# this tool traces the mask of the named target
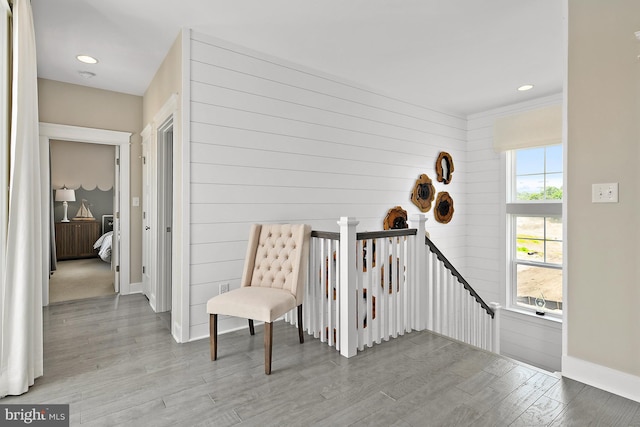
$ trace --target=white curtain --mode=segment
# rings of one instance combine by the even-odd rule
[[[8,221],[5,251],[5,268],[2,275],[1,312],[0,322],[1,336],[0,396],[23,394],[43,372],[42,302],[43,260],[42,244],[43,240],[42,217],[44,211],[41,200],[37,83],[35,37],[30,0],[13,0],[12,58],[13,62],[11,104]]]
[[[10,137],[9,139],[10,113],[9,104],[10,82],[10,63],[9,59],[10,45],[11,12],[7,0],[0,0],[0,287],[2,283],[2,272],[5,271],[4,265],[5,261],[6,238],[8,203],[8,178],[9,162],[8,158]],[[0,302],[2,297],[0,293]]]

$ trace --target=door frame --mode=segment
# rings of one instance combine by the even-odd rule
[[[190,333],[190,234],[190,173],[189,100],[187,96],[181,96],[177,93],[171,93],[164,104],[145,127],[143,138],[146,144],[143,148],[148,155],[145,160],[150,169],[148,173],[152,184],[155,180],[153,169],[156,165],[157,160],[154,153],[157,136],[157,128],[172,117],[173,121],[173,210],[172,255],[171,318],[171,332],[176,342],[182,343],[189,341]],[[188,65],[188,60],[183,60],[183,79],[188,83]],[[189,36],[182,35],[184,53],[188,51]],[[150,239],[151,250],[157,250],[155,241]],[[152,200],[148,209],[144,207],[147,212],[154,210]],[[150,196],[156,190],[151,189]],[[157,259],[152,256],[151,262]],[[185,93],[190,92],[186,88]]]
[[[158,207],[157,212],[159,225],[157,231],[158,260],[157,301],[158,312],[171,311],[171,299],[173,283],[172,270],[173,259],[171,255],[175,225],[173,221],[174,216],[173,191],[174,184],[173,169],[173,134],[174,130],[172,113],[157,129],[157,156],[158,160],[157,177],[157,193]],[[169,141],[167,135],[170,129],[172,137]],[[172,156],[167,156],[170,151]]]
[[[167,118],[158,125],[156,120],[146,126],[142,133],[143,179],[143,240],[142,244],[143,262],[143,293],[147,296],[150,305],[154,312],[165,312],[173,309],[172,300],[174,277],[166,273],[165,267],[172,271],[174,265],[166,266],[162,263],[165,252],[166,233],[163,229],[169,225],[164,222],[164,215],[167,207],[161,194],[165,186],[162,163],[165,153],[165,142],[162,135],[171,127],[175,133],[174,118],[175,99],[159,112],[160,118]],[[175,221],[170,224],[172,231],[170,245],[174,245],[174,237]],[[175,187],[175,177],[173,177],[171,192]],[[171,205],[172,212],[175,208],[172,196]],[[175,162],[172,158],[172,167]]]
[[[152,122],[146,125],[142,133],[143,159],[146,169],[143,173],[143,200],[148,201],[148,205],[143,205],[143,215],[145,222],[143,233],[150,233],[143,236],[143,260],[145,271],[148,277],[143,274],[143,288],[149,290],[147,295],[151,308],[157,312],[172,311],[172,333],[177,342],[181,342],[181,320],[179,315],[182,310],[181,288],[179,285],[182,272],[179,262],[179,257],[173,256],[171,262],[171,277],[167,277],[161,261],[164,252],[162,243],[164,230],[160,230],[162,223],[160,215],[164,215],[164,207],[159,196],[160,187],[159,180],[161,176],[160,151],[164,149],[163,143],[160,139],[161,135],[169,126],[173,128],[173,156],[172,160],[173,170],[171,207],[173,212],[171,236],[171,246],[175,249],[179,247],[180,241],[179,225],[176,214],[180,209],[176,195],[180,188],[180,180],[176,173],[180,161],[176,156],[176,146],[178,95],[173,93],[153,118]],[[147,225],[150,229],[146,230]],[[166,286],[169,282],[170,287]]]
[[[119,219],[114,214],[114,220],[120,229],[120,255],[119,266],[120,294],[125,295],[131,293],[130,272],[130,207],[129,203],[130,189],[130,138],[133,133],[40,122],[39,127],[42,176],[42,204],[49,209],[51,190],[49,156],[51,140],[56,140],[118,146],[120,154],[120,166],[119,170],[120,190],[118,200],[120,208]],[[51,244],[50,233],[43,233],[44,239],[44,249],[42,295],[43,306],[49,305],[49,261]],[[43,230],[49,229],[50,225],[49,215],[43,215]],[[119,224],[125,224],[124,228]]]

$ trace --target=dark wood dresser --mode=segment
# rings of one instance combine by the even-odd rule
[[[94,243],[100,236],[100,223],[97,221],[72,221],[68,222],[61,222],[55,223],[56,243],[56,250],[57,260],[88,258],[97,256],[97,252],[93,247]]]

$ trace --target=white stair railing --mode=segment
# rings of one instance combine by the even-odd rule
[[[339,219],[340,233],[313,231],[310,248],[309,277],[303,304],[304,326],[308,333],[334,347],[345,357],[352,357],[359,351],[411,331],[427,329],[437,333],[499,354],[499,308],[497,304],[487,305],[431,241],[425,237],[425,215],[414,215],[410,223],[416,228],[362,233],[356,233],[357,221],[349,216]],[[296,323],[295,310],[285,317],[292,325]]]
[[[424,237],[428,250],[425,261],[427,272],[425,283],[427,287],[428,301],[426,308],[428,313],[427,329],[440,334],[496,353],[500,353],[499,330],[499,314],[500,306],[496,303],[486,304],[482,299],[429,238]]]

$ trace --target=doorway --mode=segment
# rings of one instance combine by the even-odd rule
[[[169,321],[172,335],[177,342],[187,342],[189,338],[189,255],[188,240],[189,206],[188,197],[189,193],[188,164],[189,145],[181,143],[186,140],[181,123],[185,120],[178,107],[180,99],[178,93],[173,93],[145,127],[141,133],[142,138],[143,184],[143,278],[142,289],[154,311],[169,313],[164,317]]]
[[[157,142],[157,157],[159,166],[157,171],[158,227],[157,241],[159,250],[158,267],[158,291],[157,312],[171,311],[172,266],[173,204],[173,118],[171,117],[158,129]]]
[[[142,133],[143,161],[143,284],[143,292],[149,301],[150,305],[155,312],[168,312],[172,311],[174,263],[174,231],[175,223],[174,206],[175,202],[174,181],[175,160],[174,155],[174,123],[173,114],[169,114],[157,129],[154,122],[147,126]]]
[[[131,133],[46,123],[40,123],[40,147],[42,171],[41,196],[43,206],[49,206],[51,191],[49,156],[51,141],[56,140],[93,144],[114,145],[117,154],[114,192],[113,245],[118,262],[115,268],[114,286],[119,284],[121,294],[130,294],[130,288],[130,245],[130,212],[129,207],[130,157],[129,146]],[[52,241],[50,234],[45,233],[43,256],[43,264],[42,301],[44,306],[49,305],[49,262]],[[51,227],[49,215],[43,215],[42,224],[43,230],[47,230]]]
[[[113,243],[113,214],[118,211],[114,202],[115,194],[114,189],[118,155],[117,146],[55,140],[50,142],[51,185],[54,194],[52,207],[55,236],[55,256],[51,259],[53,273],[50,277],[49,284],[50,303],[110,295],[118,293],[115,268],[119,264]],[[66,215],[64,204],[61,199],[68,200],[68,219]]]

